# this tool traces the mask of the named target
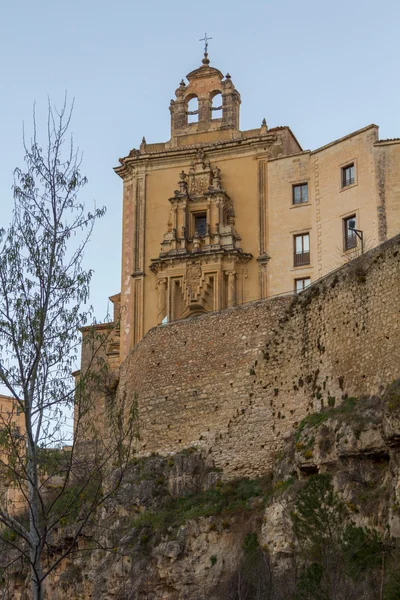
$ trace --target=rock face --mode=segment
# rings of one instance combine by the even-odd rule
[[[79,544],[79,551],[70,556],[48,580],[46,595],[47,600],[142,600],[239,600],[244,598],[274,600],[290,599],[301,582],[299,574],[303,560],[293,526],[293,514],[300,493],[315,476],[328,476],[347,523],[391,542],[393,548],[400,535],[400,382],[394,382],[381,397],[345,398],[340,404],[309,415],[299,425],[286,444],[271,473],[255,480],[248,479],[228,480],[207,456],[192,448],[168,457],[155,456],[133,460],[117,494],[104,505],[90,532]],[[20,572],[10,579],[10,599],[28,600],[26,573]],[[375,600],[379,585],[374,585],[349,597]],[[338,594],[326,596],[334,600],[345,597]]]

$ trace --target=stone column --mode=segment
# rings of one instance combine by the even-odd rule
[[[157,306],[158,314],[157,321],[159,325],[166,315],[166,301],[167,279],[165,278],[158,280],[158,302]]]
[[[227,272],[228,280],[228,307],[235,306],[236,304],[236,272],[234,271],[229,271]]]

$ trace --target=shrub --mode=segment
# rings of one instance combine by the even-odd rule
[[[148,527],[155,531],[164,532],[170,527],[177,528],[189,520],[205,517],[231,514],[250,510],[252,508],[251,501],[255,498],[265,498],[271,488],[270,477],[251,480],[246,478],[223,483],[219,483],[213,488],[196,494],[192,494],[182,497],[168,497],[160,510],[147,510],[133,519],[132,525],[139,528]]]

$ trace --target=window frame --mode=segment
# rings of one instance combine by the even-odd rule
[[[350,230],[347,223],[351,220],[355,220],[355,225],[356,225],[355,229],[357,229],[357,213],[352,214],[342,218],[343,243],[343,251],[348,252],[357,249],[358,245],[358,239],[355,233],[350,237],[348,234]],[[350,239],[354,240],[350,243]]]
[[[346,190],[356,185],[357,185],[357,164],[356,159],[354,159],[340,165],[340,191]],[[353,176],[346,184],[346,170],[353,168]]]
[[[306,181],[302,183],[296,183],[292,184],[292,205],[295,206],[299,206],[310,203],[309,202],[309,189],[308,182]],[[303,195],[301,190],[301,196],[300,202],[296,202],[295,199],[295,192],[296,188],[300,188],[302,189],[304,186],[307,190],[307,200],[303,200],[302,197]]]
[[[294,291],[296,294],[300,293],[306,289],[311,285],[311,277],[309,276],[305,276],[307,277],[295,278],[294,281]],[[303,282],[303,286],[302,289],[298,290],[297,287],[297,282]],[[308,285],[304,285],[304,282],[308,280],[309,281]]]
[[[310,257],[310,232],[302,232],[304,233],[293,234],[293,266],[296,267],[308,266],[311,264]],[[297,250],[297,241],[298,237],[302,239],[301,244],[302,248],[302,252],[298,253]],[[308,251],[304,251],[304,239],[307,235],[308,239]]]
[[[197,210],[199,211],[194,211],[191,213],[192,217],[192,233],[191,237],[193,238],[195,236],[196,230],[196,222],[198,218],[204,218],[205,220],[205,231],[203,236],[199,231],[200,238],[203,239],[207,236],[207,210]]]

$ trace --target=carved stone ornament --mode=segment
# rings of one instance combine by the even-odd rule
[[[186,268],[186,284],[189,295],[189,297],[195,297],[198,288],[201,282],[202,271],[201,268],[201,263],[198,261],[188,261]]]
[[[220,175],[221,171],[217,166],[213,168],[212,172],[213,176],[213,180],[212,187],[216,190],[220,190],[221,188],[221,179]]]
[[[188,184],[186,180],[187,178],[187,174],[182,170],[180,174],[180,179],[178,183],[180,192],[182,194],[187,194]]]

